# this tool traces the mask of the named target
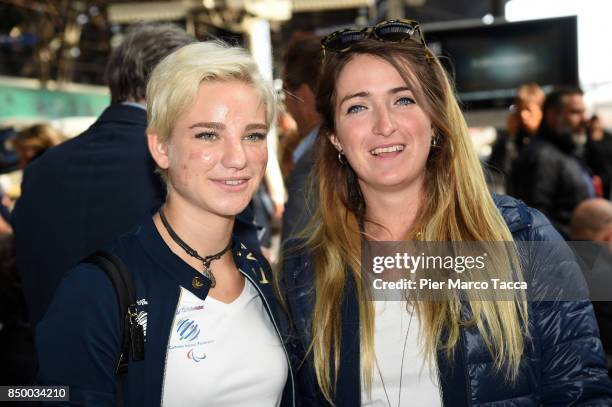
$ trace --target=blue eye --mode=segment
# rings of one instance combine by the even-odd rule
[[[212,141],[218,138],[217,134],[213,132],[203,132],[195,135],[195,138],[200,139],[207,141]]]
[[[245,136],[244,139],[250,141],[258,141],[266,139],[266,134],[262,133],[253,133]]]
[[[348,108],[347,111],[348,114],[352,114],[357,113],[365,109],[365,107],[361,105],[353,105]]]
[[[396,102],[396,104],[403,105],[408,105],[413,104],[415,103],[414,99],[407,97],[400,97]]]

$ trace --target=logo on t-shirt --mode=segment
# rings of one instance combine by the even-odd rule
[[[206,354],[202,352],[198,352],[194,350],[196,349],[191,348],[187,353],[187,355],[186,355],[188,359],[192,360],[197,363],[206,358]]]
[[[200,333],[199,325],[193,320],[188,318],[186,318],[179,321],[177,325],[176,331],[181,341],[185,340],[186,341],[193,341],[197,339]]]
[[[176,315],[182,314],[183,313],[195,311],[204,309],[204,305],[202,304],[197,304],[195,305],[190,305],[182,306],[177,308]]]

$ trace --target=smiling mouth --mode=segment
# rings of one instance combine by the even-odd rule
[[[239,180],[222,180],[221,182],[226,185],[234,186],[243,184],[247,182],[247,180],[245,179],[241,179]]]
[[[245,177],[243,178],[230,178],[222,179],[224,178],[216,179],[212,179],[210,180],[218,184],[232,189],[244,187],[249,181],[250,177]]]
[[[404,150],[405,146],[406,145],[400,144],[384,147],[379,147],[372,150],[370,152],[372,155],[377,156],[384,154],[391,153],[400,152]]]

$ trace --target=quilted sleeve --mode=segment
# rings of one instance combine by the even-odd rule
[[[538,336],[541,355],[541,401],[543,405],[566,406],[586,405],[591,406],[612,406],[612,383],[607,374],[606,361],[599,335],[598,328],[591,303],[587,300],[569,301],[553,301],[548,298],[531,302],[532,333]],[[540,212],[531,210],[534,220],[528,240],[556,242],[545,250],[532,249],[530,255],[530,272],[538,287],[545,290],[548,284],[557,285],[557,281],[566,281],[565,287],[571,286],[573,293],[582,292],[581,298],[588,298],[587,287],[573,253],[558,233]]]

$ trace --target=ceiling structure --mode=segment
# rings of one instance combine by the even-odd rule
[[[481,18],[486,14],[501,15],[506,0],[177,0],[173,1],[113,0],[0,0],[0,75],[18,77],[37,78],[40,82],[103,84],[104,67],[109,53],[132,23],[144,20],[177,22],[202,39],[211,34],[222,37],[230,36],[241,39],[241,22],[247,15],[259,15],[271,21],[273,51],[276,58],[282,55],[284,46],[295,32],[327,32],[342,26],[371,24],[389,17],[405,17],[419,20],[424,23]]]

